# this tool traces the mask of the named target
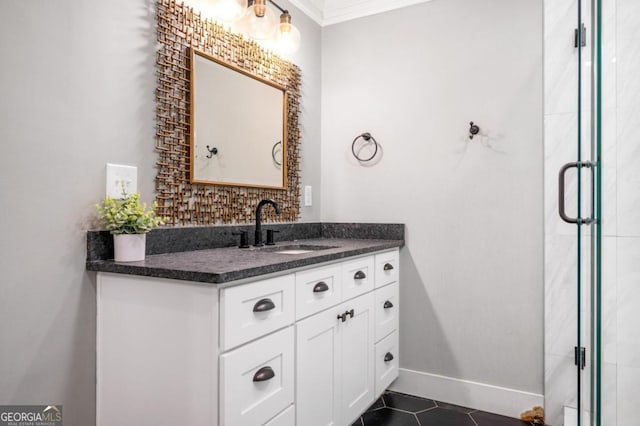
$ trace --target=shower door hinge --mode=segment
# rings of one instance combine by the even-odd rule
[[[578,49],[579,40],[580,38],[580,45],[583,47],[587,46],[586,45],[586,28],[584,24],[581,24],[581,28],[580,30],[581,32],[579,37],[579,30],[577,29],[574,30],[574,47]]]
[[[580,367],[580,369],[584,369],[586,366],[586,349],[583,347],[576,347],[578,346],[574,347],[575,361],[575,365]]]

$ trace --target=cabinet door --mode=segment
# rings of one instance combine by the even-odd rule
[[[296,352],[297,358],[296,373],[296,425],[307,426],[341,426],[339,408],[341,404],[339,392],[339,384],[341,380],[340,357],[340,328],[343,323],[336,318],[341,312],[341,305],[312,316],[296,324]]]
[[[374,302],[374,297],[372,293],[368,293],[341,305],[345,312],[350,314],[345,323],[340,322],[339,331],[341,343],[340,348],[341,370],[341,425],[350,425],[374,400],[375,385],[374,380],[375,369],[374,362],[374,325],[375,321]]]

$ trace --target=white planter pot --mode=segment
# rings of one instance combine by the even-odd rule
[[[114,238],[114,253],[116,262],[124,262],[141,261],[145,259],[146,239],[146,234],[118,234],[113,236]]]

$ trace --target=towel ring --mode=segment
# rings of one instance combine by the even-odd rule
[[[377,155],[379,146],[377,142],[373,136],[370,133],[366,132],[359,135],[353,140],[352,145],[352,152],[354,156],[358,161],[362,162],[366,162],[370,161]],[[375,148],[374,153],[370,157],[366,158],[360,158],[356,152],[355,147],[356,143],[360,138],[364,139],[368,143],[373,141]]]
[[[283,142],[279,141],[275,143],[272,148],[272,158],[275,164],[276,164],[279,166],[283,165],[282,164],[282,163],[277,160],[276,157],[276,149],[278,145],[282,145],[282,143]]]

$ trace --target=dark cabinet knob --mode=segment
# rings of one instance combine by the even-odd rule
[[[267,366],[261,368],[257,371],[253,377],[253,382],[262,382],[267,381],[275,377],[275,373],[271,367]]]
[[[324,282],[323,281],[319,282],[314,286],[313,291],[315,293],[320,293],[325,292],[329,290],[329,286]]]
[[[386,263],[383,268],[386,271],[393,270],[394,268],[392,264],[388,263]]]
[[[389,309],[393,307],[394,306],[391,301],[388,300],[384,302],[383,308],[385,309]]]
[[[276,307],[275,306],[274,302],[270,299],[266,298],[260,300],[255,304],[253,308],[253,312],[264,312],[272,310]]]
[[[242,231],[238,232],[232,233],[232,235],[239,235],[240,237],[240,241],[239,248],[249,248],[248,239],[248,231]]]
[[[346,311],[341,315],[337,315],[337,319],[342,321],[344,323],[349,317],[352,318],[354,317],[354,310],[353,309]]]
[[[354,279],[359,280],[365,279],[366,278],[366,274],[362,271],[357,271],[354,275]]]
[[[384,357],[384,362],[389,362],[393,360],[394,358],[394,356],[389,352],[387,352]]]

